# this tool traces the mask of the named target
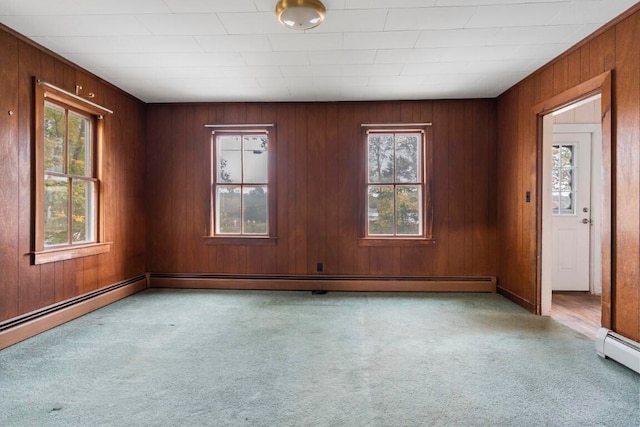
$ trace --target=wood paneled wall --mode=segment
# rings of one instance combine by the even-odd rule
[[[144,103],[39,48],[0,26],[0,169],[2,177],[0,190],[0,322],[91,291],[143,274],[145,270],[145,200]],[[76,84],[84,86],[81,94],[92,92],[96,95],[93,101],[111,108],[115,113],[105,119],[105,145],[103,154],[105,203],[105,238],[113,243],[110,253],[41,265],[30,265],[32,203],[34,103],[34,75],[73,93]]]
[[[609,70],[614,72],[613,102],[612,163],[613,176],[612,215],[613,220],[612,249],[612,324],[615,331],[640,342],[640,51],[637,46],[640,35],[640,7],[636,6],[632,12],[544,67],[498,98],[498,158],[497,165],[499,266],[498,271],[498,286],[532,309],[537,305],[537,250],[538,240],[536,207],[537,162],[536,117],[533,111],[533,106]],[[525,191],[532,191],[532,203],[525,202]]]
[[[149,195],[148,240],[148,268],[151,273],[211,273],[281,275],[316,275],[316,262],[323,262],[326,275],[402,276],[494,276],[496,272],[496,105],[494,100],[455,101],[331,103],[229,103],[223,104],[149,105],[147,112],[147,179]],[[358,176],[363,161],[361,123],[433,122],[433,154],[434,244],[408,247],[364,247],[359,245],[360,207],[363,195],[358,191]],[[209,221],[211,132],[203,127],[208,124],[276,123],[277,213],[277,246],[236,246],[206,245],[203,238]]]

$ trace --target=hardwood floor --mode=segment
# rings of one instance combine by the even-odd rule
[[[591,338],[595,338],[597,332],[601,324],[601,296],[580,292],[554,292],[552,296],[552,305],[550,315],[561,323]]]

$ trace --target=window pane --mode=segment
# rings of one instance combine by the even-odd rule
[[[243,233],[250,234],[267,234],[267,186],[262,186],[258,187],[243,187]]]
[[[371,134],[368,138],[368,173],[370,183],[392,183],[394,176],[394,155],[393,150],[394,146],[393,135],[389,134]]]
[[[573,190],[573,169],[561,169],[559,175],[559,190],[565,191],[569,191]]]
[[[369,235],[393,235],[394,223],[394,191],[393,186],[369,186],[368,191],[368,231]]]
[[[216,227],[218,233],[231,234],[239,234],[241,231],[242,218],[241,220],[241,186],[217,186],[216,204],[217,210],[217,220]]]
[[[91,181],[74,180],[72,184],[73,209],[72,226],[72,243],[95,241],[94,207],[95,203],[94,197],[95,193],[95,183]]]
[[[244,142],[243,147],[244,151],[243,155],[244,163],[244,183],[268,183],[268,159],[267,150],[268,140],[266,135],[252,135],[250,136],[244,136]]]
[[[68,179],[45,175],[44,198],[44,241],[45,245],[51,245],[64,244],[68,243],[68,208],[69,186]]]
[[[68,142],[68,174],[79,176],[91,176],[90,149],[90,122],[87,118],[69,111]]]
[[[560,212],[560,196],[559,192],[554,191],[553,193],[552,191],[552,213],[555,214],[559,214]]]
[[[396,197],[396,234],[401,235],[421,235],[420,215],[421,193],[419,186],[398,186]]]
[[[53,104],[45,103],[44,114],[44,165],[45,171],[64,173],[64,138],[66,126],[65,121],[65,110]]]
[[[237,135],[232,136],[224,135],[217,137],[218,159],[218,173],[217,182],[222,183],[242,183],[242,178],[241,142],[241,137]]]
[[[570,192],[559,192],[560,200],[560,213],[562,214],[569,215],[574,214],[574,206],[573,201],[574,195]]]
[[[405,183],[415,183],[420,182],[420,160],[421,156],[420,147],[421,134],[396,134],[396,182]]]
[[[573,165],[573,151],[574,147],[572,146],[560,146],[559,154],[560,156],[561,166],[566,167],[572,167]]]

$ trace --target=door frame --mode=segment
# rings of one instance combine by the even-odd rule
[[[601,255],[600,251],[596,254],[594,248],[600,248],[600,227],[593,227],[590,232],[590,255],[589,259],[590,273],[590,283],[589,292],[596,290],[594,286],[597,271],[598,294],[601,294],[601,279],[600,268],[602,263],[600,259]],[[601,124],[569,123],[561,123],[559,124],[553,124],[553,135],[574,134],[590,134],[591,140],[593,145],[594,138],[601,141],[602,135],[601,128]],[[599,210],[603,207],[599,205],[597,210],[593,207],[601,198],[600,190],[596,195],[598,198],[591,197],[592,208],[591,206],[590,216],[593,221],[594,215],[597,211],[597,224],[601,219]],[[597,162],[599,168],[596,175],[596,170],[592,168],[591,173],[592,181],[590,185],[591,189],[591,196],[594,196],[594,186],[593,179],[600,180],[601,162],[601,153]],[[591,149],[591,167],[593,167],[594,161],[593,156],[595,145]],[[601,149],[602,144],[598,142],[598,148]],[[543,214],[543,227],[545,219]],[[600,182],[596,186],[600,188]],[[544,271],[542,279],[544,282]],[[599,268],[596,269],[596,263]]]
[[[542,206],[542,227],[541,244],[542,248],[541,269],[541,315],[550,315],[552,300],[552,295],[557,271],[553,264],[558,261],[556,241],[557,236],[556,221],[578,221],[579,217],[586,216],[576,208],[576,213],[569,218],[553,215],[550,205],[552,201],[551,190],[552,183],[551,172],[553,164],[552,158],[552,147],[558,143],[556,136],[563,140],[562,136],[571,135],[569,144],[577,147],[578,161],[585,161],[588,156],[588,176],[583,176],[578,185],[583,189],[588,187],[589,199],[589,219],[593,217],[595,200],[600,200],[600,195],[592,200],[592,181],[593,173],[591,169],[593,158],[591,147],[596,132],[600,134],[600,124],[595,125],[591,124],[551,124],[552,115],[544,115],[544,143],[542,163],[543,171],[542,175],[543,189],[540,195]],[[587,290],[591,291],[593,279],[592,270],[593,259],[592,249],[596,246],[592,245],[594,235],[599,234],[599,230],[589,225],[588,231],[589,239],[589,251],[586,259],[588,266]],[[584,232],[586,226],[573,224]],[[579,175],[583,173],[582,163],[579,164]],[[584,200],[580,197],[580,206],[585,207]],[[563,132],[565,126],[569,126],[570,132]],[[589,182],[585,188],[582,185],[587,178]],[[578,139],[588,140],[588,144],[583,145],[583,141]],[[585,147],[590,148],[585,155]],[[597,260],[600,263],[600,253]],[[600,212],[600,206],[596,210]],[[579,127],[583,128],[577,132]]]
[[[614,259],[612,258],[614,225],[612,218],[612,209],[615,204],[612,191],[614,150],[612,129],[612,71],[610,70],[550,98],[534,106],[532,112],[536,115],[537,165],[536,192],[540,196],[536,198],[536,212],[537,216],[536,235],[537,256],[536,261],[537,274],[536,283],[536,314],[541,314],[542,296],[542,258],[543,254],[542,239],[542,212],[543,170],[543,145],[544,117],[565,107],[600,93],[601,111],[602,143],[602,216],[601,231],[602,292],[601,301],[601,323],[603,327],[611,328],[612,316],[612,293],[615,288],[614,279],[612,275]]]

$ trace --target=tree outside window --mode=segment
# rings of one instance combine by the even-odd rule
[[[93,175],[92,148],[92,118],[69,109],[62,105],[45,101],[44,112],[44,201],[43,205],[44,231],[44,246],[69,245],[81,243],[95,242],[96,236],[95,200],[97,180]]]
[[[265,236],[269,235],[268,204],[269,181],[268,158],[269,137],[267,133],[222,133],[215,136],[216,167],[214,190],[215,215],[214,219],[216,235]]]
[[[423,235],[423,201],[424,193],[423,164],[424,136],[423,132],[400,132],[370,131],[367,136],[367,237],[415,237]]]

